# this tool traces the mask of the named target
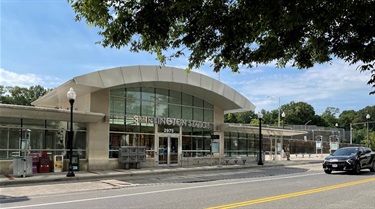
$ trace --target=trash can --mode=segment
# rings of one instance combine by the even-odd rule
[[[79,171],[80,167],[79,169],[79,154],[72,154],[72,165],[73,171]]]
[[[63,168],[63,155],[55,155],[54,158],[54,172],[62,172]]]
[[[14,157],[13,160],[13,175],[16,176],[20,176],[24,177],[28,176],[32,176],[33,174],[32,165],[33,167],[33,160],[32,156],[28,156],[24,157]]]

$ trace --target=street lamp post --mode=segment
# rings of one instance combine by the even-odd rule
[[[281,159],[283,159],[284,155],[283,148],[284,150],[283,143],[283,139],[284,133],[282,133],[281,144]],[[284,119],[286,115],[285,116],[285,112],[284,111],[281,115],[282,121],[282,127],[284,130]]]
[[[259,148],[258,161],[258,165],[263,165],[262,156],[262,139],[261,128],[261,124],[262,118],[263,116],[261,112],[258,113],[259,125]]]
[[[305,125],[305,130],[307,130],[307,124],[311,122],[313,120],[310,120],[306,122]]]
[[[370,144],[369,141],[370,143],[369,136],[369,123],[370,115],[368,114],[366,115],[367,123],[367,145],[369,148]]]
[[[69,101],[70,105],[70,130],[68,135],[69,139],[68,138],[69,150],[69,163],[67,177],[74,177],[75,175],[73,171],[72,160],[72,156],[73,150],[72,152],[73,142],[73,105],[76,97],[76,93],[74,91],[72,87],[71,87],[69,91],[67,93],[67,97]]]
[[[352,134],[353,128],[352,127],[352,123],[350,123],[350,144],[352,144]]]

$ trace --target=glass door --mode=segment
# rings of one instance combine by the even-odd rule
[[[167,166],[178,165],[178,137],[176,137],[169,135],[162,135],[164,136],[159,136],[159,151],[158,149],[159,157],[159,165],[165,165]]]
[[[159,137],[159,151],[158,149],[159,157],[159,165],[167,165],[168,163],[167,156],[168,158],[168,137]]]
[[[170,141],[170,158],[169,156],[170,161],[170,165],[178,165],[178,138],[176,137],[169,137]]]

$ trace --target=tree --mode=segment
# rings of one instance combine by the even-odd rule
[[[252,111],[249,111],[245,112],[237,113],[237,118],[239,123],[245,124],[249,124],[250,123],[252,119],[257,119],[258,116]]]
[[[131,52],[146,51],[156,54],[161,63],[165,64],[167,60],[190,53],[188,57],[189,62],[188,69],[198,68],[207,61],[212,63],[214,71],[218,72],[222,69],[228,67],[234,72],[239,72],[239,66],[252,67],[259,64],[266,64],[275,60],[278,67],[284,67],[289,63],[298,69],[311,68],[317,63],[329,62],[335,57],[342,59],[351,64],[363,63],[360,67],[361,71],[371,71],[372,75],[368,84],[375,86],[375,23],[374,19],[375,1],[371,0],[282,0],[269,2],[261,0],[246,1],[242,0],[202,1],[178,1],[166,0],[162,1],[144,0],[139,1],[133,0],[124,1],[116,0],[103,1],[99,0],[68,0],[75,12],[77,21],[84,19],[88,25],[99,27],[99,34],[104,38],[99,43],[106,47],[119,48],[130,45]]]
[[[354,110],[347,110],[345,111],[344,111],[339,115],[338,122],[339,127],[344,128],[346,129],[344,130],[349,130],[350,132],[350,122],[351,124],[354,120],[356,113]]]
[[[328,123],[319,115],[314,115],[312,121],[308,124],[313,124],[317,126],[326,127],[328,126]]]
[[[234,113],[230,113],[225,115],[224,116],[224,122],[227,123],[237,123],[237,115]]]
[[[1,103],[5,104],[9,104],[22,105],[31,106],[31,103],[48,92],[52,90],[53,89],[46,89],[39,85],[35,86],[32,86],[28,88],[15,86],[16,87],[6,86],[8,87],[0,86]]]
[[[335,125],[338,121],[337,117],[336,119],[336,114],[340,113],[338,108],[331,107],[327,107],[325,111],[323,112],[322,117],[330,127],[335,127]]]
[[[231,113],[224,115],[224,122],[227,123],[233,123],[250,124],[253,119],[257,119],[257,114],[256,114],[252,111],[246,111],[248,112],[232,113]]]
[[[281,108],[285,113],[284,124],[304,124],[308,121],[313,119],[315,114],[314,108],[311,105],[304,102],[298,102],[296,103],[292,101],[288,104],[282,105]]]

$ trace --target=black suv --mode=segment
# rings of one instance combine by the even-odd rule
[[[324,172],[328,174],[332,173],[332,171],[350,171],[355,174],[359,174],[362,169],[370,169],[370,171],[375,172],[375,153],[370,149],[366,147],[345,147],[337,150],[329,156],[325,158],[323,165]]]

